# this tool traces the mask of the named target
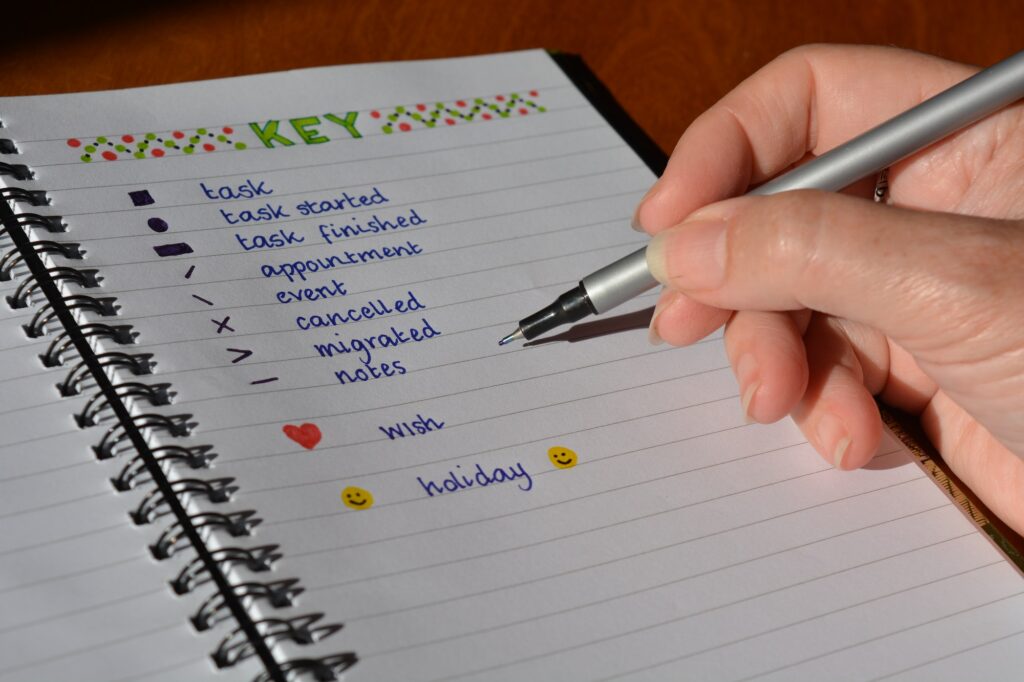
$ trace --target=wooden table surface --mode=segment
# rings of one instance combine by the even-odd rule
[[[536,47],[553,48],[580,54],[662,148],[670,151],[686,124],[749,74],[789,47],[812,42],[891,44],[985,66],[1024,47],[1024,0],[369,0],[211,1],[73,3],[15,1],[3,11],[4,48],[0,53],[0,95],[39,94],[136,86],[344,63],[456,56]]]
[[[138,86],[334,64],[455,56],[540,47],[579,53],[642,127],[668,152],[690,121],[753,71],[790,47],[813,42],[885,44],[924,51],[959,61],[988,65],[1024,47],[1024,0],[360,0],[263,0],[77,3],[71,8],[62,3],[16,0],[2,11],[4,48],[0,53],[0,95],[27,95]]]

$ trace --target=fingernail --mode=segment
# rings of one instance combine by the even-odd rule
[[[664,289],[653,311],[649,329],[649,340],[652,345],[659,345],[664,342],[657,330],[658,320],[660,314],[677,302],[682,295],[677,292]]]
[[[660,232],[649,243],[646,251],[648,267],[652,275],[663,284],[685,290],[713,289],[721,285],[725,276],[726,244],[726,223],[722,221],[688,223]]]
[[[748,424],[755,422],[751,414],[750,407],[754,397],[761,384],[758,375],[756,359],[749,353],[745,353],[738,361],[736,367],[736,374],[741,390],[741,405]]]
[[[851,443],[849,432],[841,419],[830,413],[826,413],[819,420],[815,431],[819,446],[830,455],[835,468],[842,469],[843,458]]]
[[[751,424],[756,423],[756,420],[751,416],[750,409],[751,402],[756,392],[760,387],[760,381],[755,381],[744,390],[741,399],[741,404],[747,424]]]
[[[644,232],[644,229],[641,224],[639,216],[641,207],[658,192],[659,182],[656,181],[654,185],[648,190],[638,203],[633,215],[631,222],[632,229],[639,232]]]

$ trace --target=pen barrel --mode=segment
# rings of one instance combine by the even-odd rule
[[[1024,50],[965,80],[814,160],[752,190],[748,195],[766,195],[797,189],[818,189],[828,191],[838,191],[944,138],[962,128],[1024,97]]]
[[[599,315],[655,287],[658,283],[649,272],[646,260],[646,246],[585,277],[580,283],[584,288],[593,308]]]

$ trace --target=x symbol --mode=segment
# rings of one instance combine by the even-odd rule
[[[211,323],[212,322],[217,325],[217,333],[220,334],[225,329],[231,332],[235,332],[235,329],[228,325],[229,319],[230,321],[230,316],[226,316],[222,321],[211,319]]]

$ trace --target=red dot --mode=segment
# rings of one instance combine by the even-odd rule
[[[153,157],[157,157],[158,158],[164,156],[164,150],[162,149],[156,148],[151,151]]]
[[[446,124],[450,126],[453,125],[455,125],[455,120],[450,118],[446,118],[445,121]]]
[[[521,108],[517,111],[522,115],[526,115],[528,114],[528,110],[525,108]]]
[[[214,151],[216,147],[212,144],[208,143],[204,143],[203,145],[203,149],[208,152]]]
[[[483,113],[481,117],[485,120],[491,120],[492,116],[488,113]]]
[[[183,132],[179,131],[173,131],[172,136],[177,139],[181,139],[185,136]]]
[[[130,143],[134,142],[134,138],[131,134],[127,134],[122,136],[122,141],[126,143]]]
[[[232,134],[233,132],[233,128],[229,126],[226,126],[222,128],[222,129],[225,134]]]
[[[69,146],[75,148],[81,146],[81,141],[75,138],[71,138],[67,140],[68,147]]]
[[[416,109],[422,112],[426,110],[426,106],[425,105],[421,103],[416,105]]]
[[[539,93],[538,92],[537,90],[533,90],[529,91],[529,94],[534,97],[537,97]]]
[[[371,117],[375,119],[379,119],[381,115],[379,111],[375,110],[374,110],[370,112]]]
[[[506,98],[502,95],[497,95],[495,99],[498,101],[504,101],[505,99]]]
[[[467,106],[466,102],[462,100],[458,100],[455,104],[459,107],[463,107]]]
[[[117,159],[117,155],[113,152],[109,150],[102,152],[102,157],[107,160],[112,161]]]
[[[404,122],[399,124],[399,129],[404,132],[407,132],[411,130],[411,125],[407,123]]]

